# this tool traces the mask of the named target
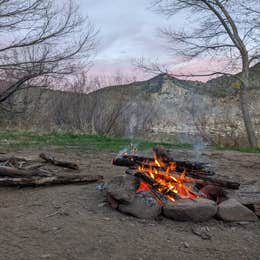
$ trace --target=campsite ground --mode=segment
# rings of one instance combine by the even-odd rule
[[[94,259],[183,259],[260,259],[260,221],[253,223],[225,223],[214,219],[203,223],[177,222],[164,218],[155,221],[138,219],[130,216],[124,215],[108,206],[103,193],[97,189],[97,183],[85,185],[73,185],[33,188],[0,188],[0,259],[4,260],[69,259],[67,260]],[[112,166],[111,161],[116,154],[119,146],[102,147],[72,144],[55,145],[44,142],[40,145],[28,146],[11,145],[11,139],[1,139],[0,152],[6,153],[2,156],[9,156],[13,155],[35,161],[39,160],[37,155],[42,151],[47,151],[60,158],[65,158],[69,160],[79,160],[82,173],[103,175],[106,181],[116,175],[124,173],[124,168]],[[260,153],[243,153],[236,151],[224,151],[208,149],[200,153],[200,160],[210,162],[218,175],[227,176],[244,184],[252,183],[260,178]],[[172,155],[177,159],[193,160],[198,155],[192,149],[173,149]],[[193,233],[191,229],[206,230],[211,238],[205,240]],[[144,154],[150,154],[151,150],[147,150]]]

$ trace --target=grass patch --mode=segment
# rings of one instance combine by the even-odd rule
[[[25,132],[11,131],[7,132],[0,132],[0,147],[5,148],[12,148],[16,149],[21,148],[41,148],[51,146],[57,146],[74,148],[79,148],[85,150],[105,150],[118,151],[122,149],[132,143],[136,144],[139,150],[145,150],[150,149],[157,145],[161,145],[167,148],[192,148],[192,146],[188,144],[184,144],[178,145],[163,143],[155,142],[150,142],[142,140],[134,139],[128,139],[102,136],[81,134],[65,133],[59,133],[55,132],[51,133],[42,133],[42,134],[30,132]]]
[[[260,147],[256,148],[246,147],[216,147],[217,150],[228,150],[237,151],[245,153],[260,153]]]
[[[155,142],[151,142],[138,139],[128,139],[124,138],[110,137],[94,135],[78,134],[58,132],[44,133],[27,132],[13,131],[0,131],[0,148],[8,150],[9,149],[37,148],[45,148],[49,146],[57,146],[67,148],[74,148],[84,150],[107,150],[116,152],[128,146],[132,143],[137,145],[138,150],[145,150],[153,148],[155,146],[161,145],[166,148],[179,149],[193,149],[193,145],[189,144],[174,144]],[[236,147],[211,147],[212,149],[221,150],[230,150],[243,152],[250,153],[260,153],[260,148]]]

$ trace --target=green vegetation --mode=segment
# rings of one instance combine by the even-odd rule
[[[260,147],[256,148],[244,147],[226,147],[228,148],[224,147],[216,147],[217,150],[229,150],[242,152],[247,153],[260,153]]]
[[[42,148],[50,146],[55,146],[73,149],[74,148],[84,150],[99,150],[118,151],[128,146],[132,143],[137,145],[138,150],[145,150],[153,148],[155,146],[161,145],[167,148],[191,149],[194,147],[190,144],[174,144],[154,142],[150,142],[138,139],[130,139],[115,137],[111,137],[92,135],[61,132],[41,133],[30,132],[10,131],[2,131],[0,134],[0,148],[5,149],[12,149],[35,148]],[[212,149],[223,150],[233,150],[242,152],[253,153],[260,153],[260,148],[236,147],[229,147],[225,148],[221,147],[212,147]]]
[[[8,132],[0,132],[0,147],[5,148],[40,148],[50,146],[59,146],[64,147],[77,148],[85,150],[105,150],[118,151],[131,144],[132,143],[136,144],[139,150],[144,150],[149,149],[157,145],[162,145],[167,148],[190,148],[193,146],[186,144],[177,145],[171,144],[152,142],[148,142],[143,140],[133,139],[126,139],[114,137],[110,137],[93,135],[80,134],[66,133],[55,132],[49,133],[42,133],[42,134],[31,132],[26,132],[10,131]]]

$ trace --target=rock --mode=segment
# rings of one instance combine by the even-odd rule
[[[211,236],[207,227],[192,227],[192,233],[200,237],[204,240],[210,240],[211,238]]]
[[[165,217],[180,221],[205,221],[209,219],[215,215],[217,211],[217,207],[215,202],[207,199],[181,199],[174,202],[167,202],[165,206],[163,208],[163,213]]]
[[[146,219],[154,219],[158,217],[160,215],[162,207],[153,194],[148,191],[144,190],[135,194],[134,200],[130,203],[124,204],[119,204],[118,208],[121,212],[129,214],[139,218]]]
[[[255,203],[254,208],[255,213],[259,218],[260,216],[260,203],[256,204]]]
[[[135,197],[136,190],[139,184],[139,180],[135,177],[130,175],[124,175],[122,176],[117,176],[112,179],[107,185],[107,194],[120,203],[120,202],[125,203],[133,201]]]
[[[238,221],[236,222],[245,221],[255,221],[257,220],[257,216],[250,210],[246,207],[241,204],[241,203],[234,199],[229,199],[223,202],[218,205],[217,216],[221,219],[225,221]]]

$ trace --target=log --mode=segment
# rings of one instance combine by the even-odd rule
[[[175,199],[180,199],[181,197],[177,194],[173,192],[168,190],[168,187],[166,187],[160,184],[145,174],[146,173],[136,171],[126,170],[126,174],[134,175],[135,176],[141,179],[149,184],[154,188],[156,189],[165,190],[165,195],[168,195],[174,198]]]
[[[27,160],[23,158],[13,157],[0,157],[0,163],[10,161],[22,161],[26,162]]]
[[[58,176],[40,177],[36,176],[29,178],[0,178],[0,186],[9,186],[30,187],[35,187],[39,186],[56,185],[77,184],[85,184],[94,182],[99,181],[103,179],[103,176],[99,175],[64,175],[62,176]]]
[[[215,172],[208,170],[203,170],[203,165],[207,165],[202,163],[198,164],[189,162],[180,161],[176,161],[177,171],[177,175],[179,171],[180,172],[186,171],[186,175],[192,177],[189,182],[197,183],[203,185],[214,185],[223,187],[231,189],[239,189],[240,183],[226,180],[212,177],[215,173]],[[149,169],[149,162],[154,162],[154,159],[150,158],[140,157],[134,155],[128,156],[130,155],[124,155],[123,157],[117,158],[113,160],[113,164],[119,166],[125,166],[131,169],[137,169],[139,165]],[[167,171],[163,167],[155,166],[151,167],[155,168],[160,171]],[[174,161],[167,159],[167,163]],[[176,175],[176,170],[172,172]],[[164,160],[166,160],[165,158],[164,156]]]
[[[51,173],[42,172],[39,170],[27,170],[19,169],[11,167],[5,166],[0,166],[0,177],[16,178],[17,177],[26,178],[35,176],[44,177],[52,175]]]
[[[191,162],[181,161],[176,161],[172,159],[168,159],[170,160],[164,161],[166,163],[175,162],[177,171],[181,172],[185,170],[186,170],[188,174],[190,172],[194,174],[206,176],[211,176],[215,175],[215,171],[208,169],[208,164],[202,163]],[[135,169],[139,166],[144,165],[142,166],[149,165],[149,163],[154,162],[154,159],[152,158],[141,157],[133,155],[124,155],[123,157],[119,157],[115,158],[112,162],[113,165],[127,167],[134,169]]]
[[[4,158],[0,158],[0,163],[2,166],[6,166],[18,168],[22,168],[22,167],[27,161],[27,160],[23,158],[11,157],[9,157]]]
[[[52,164],[56,166],[59,166],[72,169],[77,170],[79,170],[79,164],[74,162],[62,161],[58,160],[51,156],[44,153],[41,153],[39,156],[39,157],[47,162]]]
[[[185,169],[191,171],[197,172],[197,174],[210,175],[215,175],[215,172],[210,169],[208,169],[209,165],[207,163],[199,162],[178,161],[171,157],[169,152],[166,150],[162,148],[154,148],[153,151],[156,157],[157,158],[162,161],[166,163],[168,163],[174,161],[176,162],[177,170],[178,171],[182,171]]]
[[[240,183],[226,180],[217,178],[213,178],[205,176],[199,176],[195,174],[189,174],[194,177],[190,178],[191,182],[192,182],[203,185],[203,186],[208,185],[214,185],[219,186],[224,188],[233,189],[239,189],[240,185]]]

